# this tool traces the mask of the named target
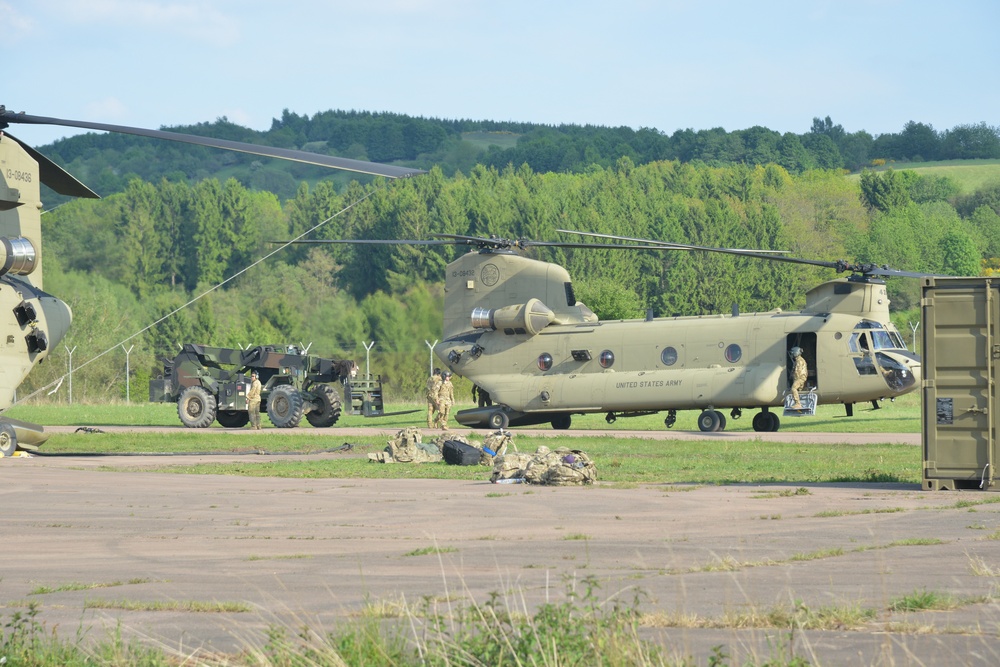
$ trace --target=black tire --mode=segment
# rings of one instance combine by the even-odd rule
[[[552,428],[556,430],[566,430],[570,428],[572,421],[571,415],[565,414],[567,415],[560,415],[552,419],[551,422]]]
[[[205,428],[211,425],[216,419],[217,399],[201,386],[192,386],[183,391],[178,401],[178,414],[180,419],[185,426],[191,428]]]
[[[489,426],[494,429],[504,429],[508,427],[509,423],[509,417],[505,412],[497,410],[491,413],[488,419]]]
[[[769,421],[767,430],[770,432],[777,432],[780,427],[780,420],[777,413],[767,413],[769,417]]]
[[[0,426],[0,454],[6,457],[13,456],[17,449],[17,437],[14,427],[8,423],[2,423]]]
[[[279,428],[293,428],[298,426],[303,416],[304,409],[302,395],[290,385],[280,385],[270,392],[267,407],[267,414],[272,423]]]
[[[720,413],[713,410],[704,410],[699,416],[697,421],[699,429],[703,432],[715,432],[719,430],[721,420],[719,419]]]
[[[341,414],[341,402],[335,390],[328,385],[323,384],[311,388],[310,391],[318,396],[317,400],[320,404],[319,409],[315,409],[306,414],[307,421],[314,427],[319,428],[332,427],[338,420]]]
[[[724,431],[726,427],[727,422],[725,414],[720,411],[715,411],[719,418],[719,424],[718,431]]]
[[[753,430],[757,432],[765,432],[769,430],[770,419],[769,416],[772,413],[758,412],[753,418],[752,422]]]
[[[246,411],[230,410],[222,410],[217,412],[216,418],[220,425],[226,428],[241,428],[245,426],[249,423],[249,413]]]

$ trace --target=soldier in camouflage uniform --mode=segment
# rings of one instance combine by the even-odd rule
[[[249,414],[250,425],[253,430],[261,430],[261,424],[260,411],[262,386],[259,380],[257,370],[252,370],[250,375],[251,381],[249,389],[247,393],[247,402]]]
[[[442,380],[438,388],[436,398],[438,413],[437,421],[439,427],[445,430],[449,430],[447,422],[451,407],[454,403],[454,390],[450,380],[452,374],[448,371],[444,371],[441,376]]]
[[[790,391],[794,402],[790,409],[802,409],[799,392],[805,385],[808,377],[808,368],[800,347],[793,347],[790,352],[794,360],[793,376],[793,380]]]
[[[436,423],[439,410],[437,403],[437,393],[441,382],[440,369],[435,368],[426,385],[425,397],[427,401],[427,427],[432,428]]]

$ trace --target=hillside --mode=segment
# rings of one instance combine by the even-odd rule
[[[922,175],[929,175],[948,178],[957,185],[961,194],[970,194],[992,182],[1000,182],[1000,160],[974,159],[976,160],[948,160],[933,162],[901,162],[875,168],[878,172],[891,168],[897,170],[910,170]]]
[[[816,168],[857,171],[877,160],[900,164],[910,160],[968,159],[1000,160],[1000,131],[983,123],[959,126],[939,133],[925,124],[910,122],[899,132],[874,136],[864,131],[849,132],[829,119],[814,118],[812,128],[804,134],[780,133],[760,126],[726,132],[723,128],[679,130],[669,135],[654,128],[641,128],[537,124],[424,118],[385,113],[330,111],[307,117],[287,111],[265,132],[252,131],[221,118],[214,122],[168,128],[181,132],[428,169],[436,166],[447,176],[470,173],[477,164],[498,168],[526,165],[536,172],[582,173],[594,167],[612,168],[622,156],[639,165],[662,160],[705,163],[712,166],[777,164],[793,175]],[[235,178],[247,188],[271,191],[283,200],[293,198],[300,183],[331,179],[341,190],[351,179],[366,181],[364,177],[336,174],[315,167],[211,150],[186,147],[127,135],[85,134],[38,148],[103,196],[122,191],[134,175],[148,182]],[[50,207],[66,200],[48,191],[43,199]]]

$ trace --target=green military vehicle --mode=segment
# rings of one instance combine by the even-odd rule
[[[150,401],[177,403],[179,418],[189,428],[206,428],[216,421],[226,428],[241,428],[249,422],[246,394],[250,384],[249,373],[256,369],[262,384],[261,411],[266,413],[273,424],[280,428],[295,428],[304,416],[315,427],[330,427],[336,423],[342,412],[342,403],[334,384],[343,384],[344,403],[353,414],[358,392],[357,367],[355,361],[341,361],[308,355],[295,345],[269,345],[253,347],[244,350],[186,344],[173,359],[164,359],[163,375],[150,381]],[[365,399],[364,416],[382,415],[381,379],[368,378],[361,382]]]

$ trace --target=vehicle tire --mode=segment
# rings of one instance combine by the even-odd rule
[[[295,388],[289,385],[280,385],[270,392],[267,408],[268,417],[277,428],[292,428],[297,427],[303,416],[304,409],[302,396]]]
[[[226,428],[241,428],[245,426],[249,423],[249,414],[247,411],[233,410],[221,410],[217,412],[216,418],[220,425]]]
[[[6,457],[13,456],[17,449],[17,437],[13,425],[3,422],[0,426],[0,454]]]
[[[704,410],[699,416],[697,421],[699,429],[703,432],[715,432],[719,430],[720,424],[719,413],[713,410]]]
[[[727,421],[725,415],[720,411],[715,411],[718,416],[719,420],[719,424],[718,431],[724,431],[726,427]]]
[[[205,428],[211,425],[216,419],[217,399],[201,386],[191,386],[183,391],[178,401],[178,414],[180,419],[185,426],[191,428]]]
[[[494,429],[504,429],[508,427],[509,423],[509,417],[505,412],[497,410],[491,413],[488,419],[489,426]]]
[[[769,416],[772,413],[759,412],[753,417],[752,424],[753,430],[757,432],[764,432],[769,430],[770,419]]]
[[[331,386],[323,384],[312,387],[310,391],[318,396],[317,401],[319,404],[319,409],[315,409],[306,414],[307,421],[314,427],[319,428],[332,427],[338,420],[341,414],[341,402],[336,392]]]
[[[780,427],[780,420],[777,413],[768,413],[769,417],[768,428],[766,429],[770,432],[777,432]]]
[[[552,419],[551,422],[552,428],[556,430],[566,430],[570,428],[572,421],[571,415],[567,414],[563,415],[560,415]]]

